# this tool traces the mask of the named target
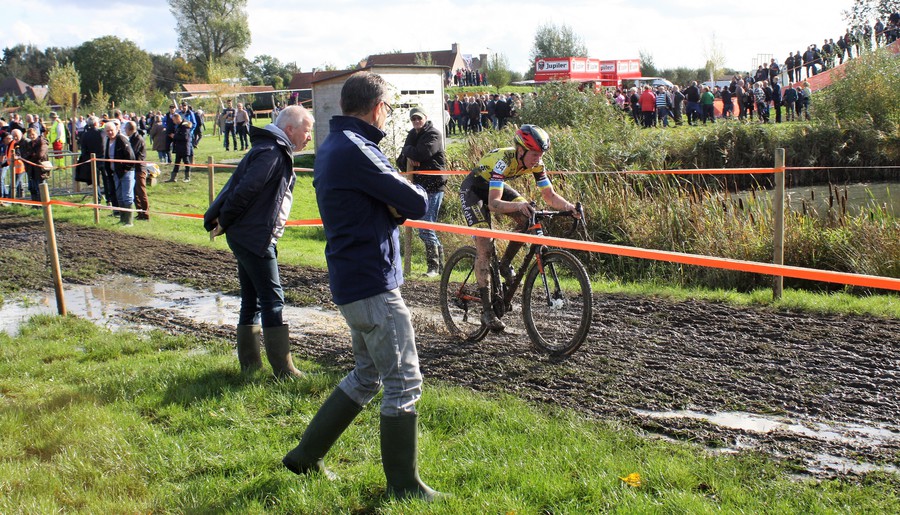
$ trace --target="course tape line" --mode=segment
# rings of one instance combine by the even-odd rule
[[[449,224],[407,220],[404,225],[412,228],[427,229],[464,235],[501,239],[531,244],[535,243],[572,250],[576,250],[706,267],[824,282],[890,290],[900,291],[900,279],[885,277],[829,271],[792,266],[657,250],[544,236],[538,236],[514,232],[458,226]],[[138,211],[93,204],[81,204],[52,200],[48,204],[70,207],[110,209],[124,211]],[[287,221],[287,226],[322,226],[321,219]],[[198,214],[156,212],[150,211],[154,214],[196,219],[202,219],[204,215]],[[23,200],[4,199],[5,202],[42,206],[41,202]]]
[[[526,234],[488,229],[472,228],[446,224],[407,220],[404,225],[414,228],[429,229],[465,235],[489,237],[528,243],[538,243],[560,248],[685,264],[785,277],[900,291],[900,279],[867,275],[828,271],[798,267],[689,254],[575,240]]]

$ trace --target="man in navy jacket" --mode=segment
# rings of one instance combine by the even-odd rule
[[[329,449],[367,403],[384,387],[380,419],[381,451],[388,494],[397,498],[418,497],[431,501],[438,494],[420,480],[417,468],[417,416],[415,406],[421,395],[422,382],[410,313],[401,297],[399,288],[403,282],[398,225],[405,218],[421,218],[427,211],[427,194],[421,187],[410,184],[393,167],[377,145],[385,135],[382,129],[392,109],[388,103],[388,85],[380,75],[363,71],[352,75],[342,87],[340,103],[343,115],[331,118],[329,135],[317,151],[313,182],[326,237],[325,251],[333,300],[349,325],[356,366],[338,385],[316,414],[305,431],[299,444],[284,457],[283,464],[295,474],[321,473],[331,477],[322,460]]]
[[[302,375],[294,366],[291,355],[288,325],[284,324],[282,314],[284,299],[277,262],[277,241],[283,234],[291,207],[296,176],[293,171],[293,152],[302,150],[309,141],[313,123],[312,115],[302,106],[292,106],[280,113],[275,122],[262,129],[250,127],[251,150],[246,154],[204,216],[204,227],[215,236],[223,233],[237,261],[241,295],[241,303],[237,332],[237,351],[241,369],[247,371],[261,368],[259,336],[262,331],[267,357],[275,375],[282,378]]]

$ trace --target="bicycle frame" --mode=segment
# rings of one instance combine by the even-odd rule
[[[511,284],[507,284],[500,276],[498,266],[492,266],[492,284],[498,285],[502,284],[503,288],[499,286],[494,290],[495,298],[503,298],[504,312],[510,310],[513,298],[532,263],[532,259],[536,260],[536,265],[542,278],[544,289],[548,299],[550,298],[550,292],[543,266],[543,253],[548,248],[545,244],[531,243],[528,247],[528,251]],[[528,228],[524,232],[540,236],[544,235],[542,219],[549,219],[566,213],[557,211],[537,211],[532,214]],[[492,240],[492,261],[495,265],[499,264]],[[583,212],[579,203],[576,209],[583,218]],[[579,219],[575,219],[573,231],[578,228]]]

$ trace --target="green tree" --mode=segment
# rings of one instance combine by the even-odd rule
[[[151,82],[152,61],[148,53],[129,40],[122,40],[114,36],[104,36],[87,42],[76,48],[74,55],[74,63],[81,76],[81,91],[92,95],[99,91],[99,84],[102,83],[111,100],[120,104],[125,103],[130,99],[144,98]]]
[[[425,66],[434,66],[433,56],[430,52],[420,53],[417,52],[415,55],[414,61],[416,65]]]
[[[894,135],[900,125],[900,108],[895,100],[900,97],[900,83],[897,79],[900,74],[900,59],[886,50],[882,49],[878,51],[864,54],[861,58],[850,60],[845,69],[846,75],[813,98],[812,104],[817,114],[831,114],[840,122],[856,120],[872,124],[877,129]]]
[[[72,61],[73,49],[52,47],[42,51],[35,45],[28,45],[21,44],[2,49],[3,56],[0,60],[0,77],[15,77],[31,85],[47,84],[49,77],[49,71],[55,64],[66,64]]]
[[[187,84],[199,82],[195,69],[191,65],[180,53],[173,54],[165,54],[151,54],[153,82],[153,87],[165,93],[177,89],[179,84]]]
[[[588,51],[583,39],[580,35],[576,34],[570,26],[563,24],[558,26],[552,23],[548,23],[538,27],[530,54],[529,76],[533,77],[535,61],[539,58],[560,57],[588,57]]]
[[[652,55],[648,50],[642,49],[639,52],[640,66],[641,74],[646,77],[658,76],[660,72],[656,67]]]
[[[237,62],[250,44],[251,39],[246,10],[247,0],[168,0],[171,12],[176,20],[179,48],[189,59],[196,59],[203,66],[213,61],[228,61]]]
[[[63,66],[57,65],[49,70],[49,79],[48,84],[50,97],[53,102],[62,106],[67,111],[72,108],[72,100],[73,94],[80,93],[80,76],[73,63],[69,63]]]
[[[900,11],[900,0],[854,0],[849,9],[842,11],[843,18],[852,26],[860,26],[866,23],[873,23],[873,18],[880,18],[885,25],[887,24],[887,18],[891,13]]]
[[[503,54],[495,53],[489,56],[484,66],[484,73],[487,80],[488,84],[496,88],[498,93],[501,89],[509,84],[511,80],[511,70],[510,72],[507,58]]]

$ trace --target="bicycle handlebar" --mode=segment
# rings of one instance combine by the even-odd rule
[[[576,234],[579,224],[585,224],[585,216],[582,204],[578,202],[575,210],[564,211],[544,210],[535,210],[530,218],[531,225],[535,224],[537,220],[544,219],[551,219],[556,216],[568,216],[573,218],[573,225],[566,237],[570,237],[575,234]],[[536,203],[532,202],[531,205],[534,207]],[[581,216],[578,217],[574,216],[577,214]]]

